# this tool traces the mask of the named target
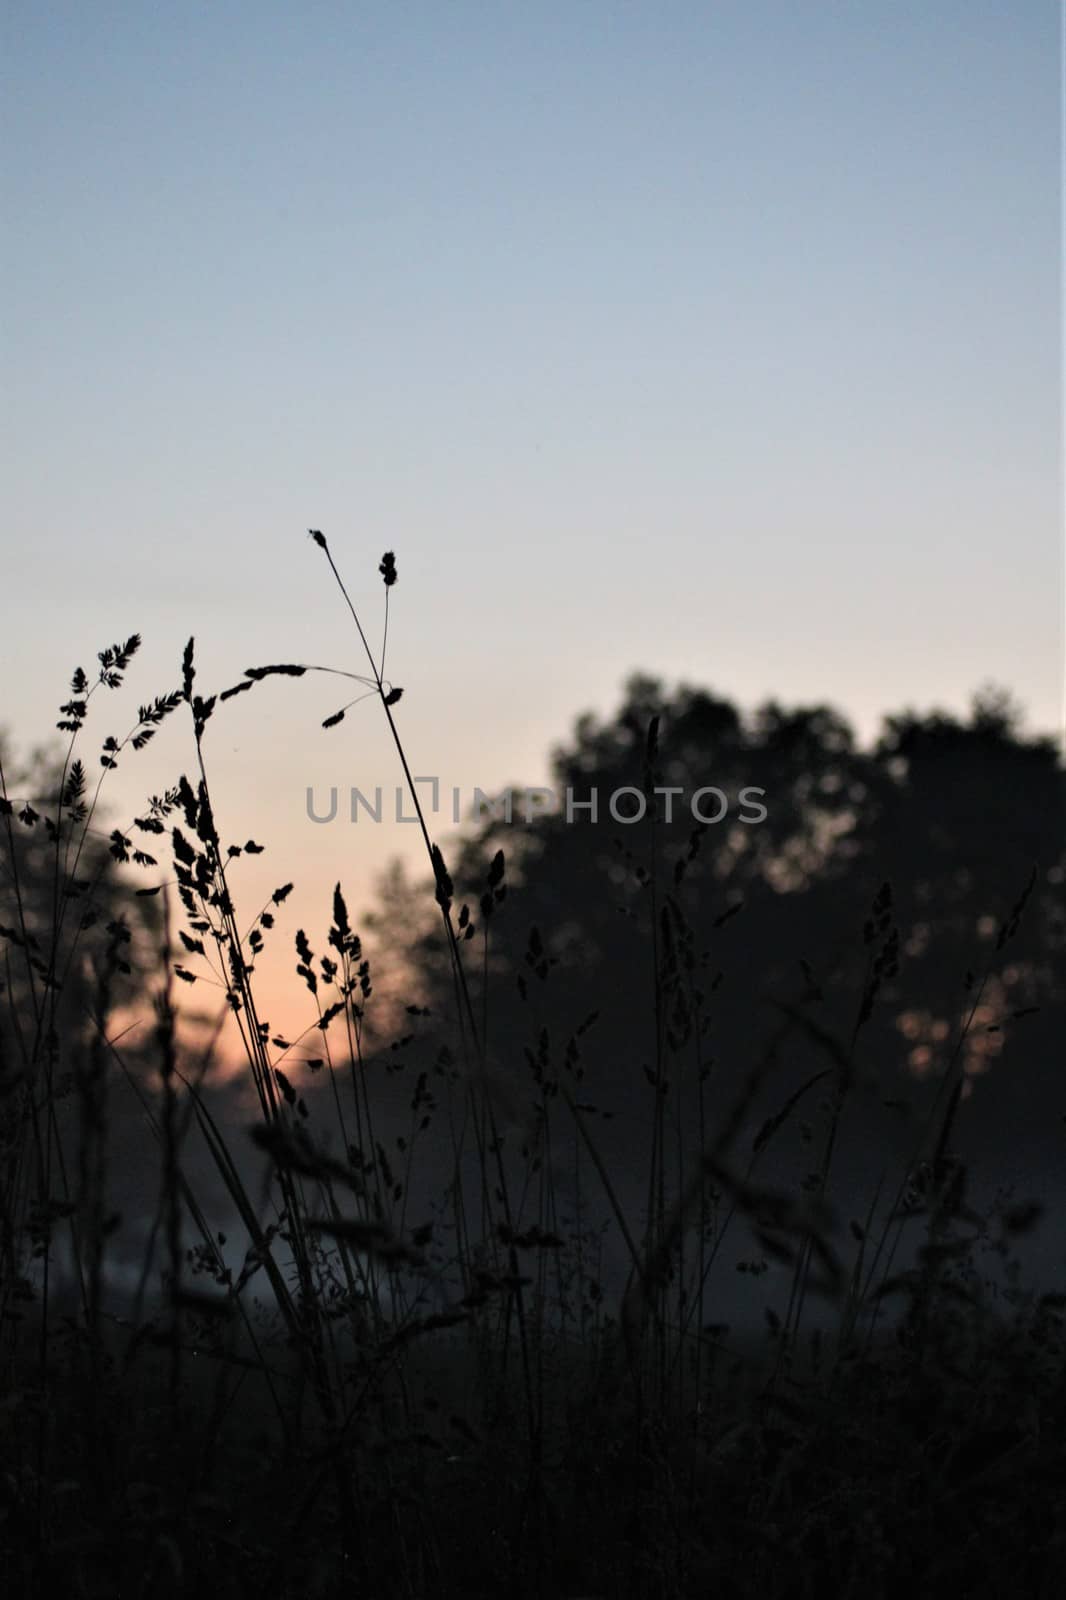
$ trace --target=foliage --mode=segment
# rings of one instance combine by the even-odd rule
[[[983,1040],[1012,1045],[982,1078],[1023,1099],[1030,1006],[1061,1007],[1062,770],[1050,745],[1023,738],[1003,702],[985,695],[969,719],[896,717],[868,752],[832,710],[765,707],[750,720],[705,692],[634,679],[617,719],[583,721],[555,762],[561,785],[634,788],[648,814],[615,828],[541,821],[518,838],[490,825],[447,854],[429,832],[397,721],[401,690],[385,676],[388,606],[399,576],[392,551],[380,561],[387,624],[376,656],[322,532],[311,530],[355,625],[370,673],[339,673],[380,705],[422,829],[436,935],[396,955],[393,1039],[374,1044],[375,962],[337,883],[323,940],[295,931],[296,974],[310,1009],[305,1033],[283,1039],[265,1021],[255,965],[286,916],[287,878],[252,916],[238,904],[239,859],[263,848],[215,812],[209,728],[233,697],[328,668],[273,662],[217,693],[199,690],[194,640],[185,649],[180,687],[141,708],[133,732],[100,748],[103,775],[176,711],[190,727],[190,768],[101,852],[92,830],[98,801],[79,754],[93,694],[120,686],[138,637],[100,653],[97,684],[76,672],[62,715],[71,743],[46,801],[16,804],[4,773],[4,925],[10,1018],[4,1068],[2,1559],[8,1593],[291,1596],[840,1594],[1047,1593],[1064,1551],[1056,1515],[1066,1417],[1060,1287],[1025,1287],[1016,1256],[1041,1219],[1023,1194],[978,1201],[962,1146]],[[141,836],[169,845],[159,970],[141,977],[153,1017],[151,1054],[137,1061],[115,1037],[114,1017],[129,1001],[131,925],[112,915],[92,956],[93,998],[72,1022],[77,912],[123,898],[113,869],[155,871]],[[241,1041],[253,1112],[252,1140],[238,1141],[207,1050],[193,1055],[179,1039],[181,1001],[214,980]],[[108,1276],[122,1229],[108,1167],[120,1088],[151,1135],[154,1163],[136,1195],[144,1254],[132,1285]],[[665,818],[656,790],[702,783],[766,788],[767,821],[738,833]],[[194,1173],[193,1146],[206,1152],[228,1210],[221,1228]],[[739,1284],[761,1317],[729,1327],[721,1309]],[[870,1109],[900,1121],[895,1144],[870,1144]],[[407,889],[394,879],[385,912],[415,927]],[[261,1200],[248,1161],[256,1150],[269,1172]]]

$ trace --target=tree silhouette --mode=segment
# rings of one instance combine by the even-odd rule
[[[523,822],[488,818],[447,849],[449,869],[477,927],[468,958],[485,983],[490,1053],[502,1074],[526,1079],[537,1047],[562,1057],[575,1030],[592,1011],[599,1015],[583,1041],[588,1096],[614,1108],[619,1125],[641,1126],[649,1074],[710,1070],[720,1116],[747,1084],[746,1136],[838,1052],[853,1054],[859,1136],[851,1141],[858,1173],[869,1151],[893,1145],[933,1101],[952,1069],[960,1073],[958,1130],[976,1151],[996,1146],[1023,1183],[1036,1161],[1048,1162],[1063,1108],[1055,1042],[1062,1025],[1066,787],[1054,742],[1026,736],[1009,698],[991,689],[975,697],[969,718],[907,712],[888,717],[873,748],[860,748],[845,718],[829,706],[791,708],[770,701],[750,716],[702,689],[633,676],[617,715],[605,721],[584,715],[552,759],[554,789],[581,802],[599,792],[598,820],[586,808]],[[446,953],[409,892],[394,878],[378,933],[422,927],[416,958],[424,996],[442,1019],[455,1010]],[[489,860],[498,848],[506,856],[508,899],[487,925],[478,914]],[[607,797],[625,786],[649,797],[643,818],[621,824],[608,814]],[[713,785],[731,802],[721,822],[695,820],[689,797]],[[745,788],[763,790],[764,820],[743,821],[736,799]],[[693,1042],[693,996],[699,1001],[701,1039]],[[702,814],[720,809],[708,796]]]

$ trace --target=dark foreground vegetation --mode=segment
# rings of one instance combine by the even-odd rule
[[[485,823],[443,856],[419,810],[431,875],[424,895],[394,879],[373,927],[375,970],[338,885],[324,939],[284,929],[286,880],[260,909],[239,903],[239,859],[261,847],[211,806],[211,728],[233,697],[320,670],[300,663],[264,665],[218,694],[200,690],[191,640],[178,689],[140,707],[129,735],[87,745],[91,703],[120,690],[139,642],[135,635],[74,676],[59,722],[67,741],[56,772],[0,766],[0,1578],[5,1596],[614,1597],[1059,1594],[1066,1569],[1063,1243],[1057,1231],[1063,1140],[1064,771],[1050,742],[1024,739],[1005,700],[984,695],[969,722],[901,715],[866,752],[831,711],[765,708],[748,724],[725,701],[635,678],[616,722],[585,721],[555,763],[561,788],[629,789],[640,821]],[[190,723],[187,774],[121,829],[100,826],[101,785],[174,715]],[[293,937],[310,1026],[297,1040],[272,1031],[254,969],[267,940]],[[376,697],[416,809],[422,803],[398,733],[399,698],[317,533],[365,659],[350,693]],[[765,822],[706,824],[663,796],[707,784],[765,789]],[[195,1050],[179,1018],[213,974],[225,1001]],[[245,1053],[239,1086],[216,1071],[223,1021]],[[150,1043],[129,1047],[128,1017],[151,1013]],[[389,553],[379,567],[387,617],[397,566]]]

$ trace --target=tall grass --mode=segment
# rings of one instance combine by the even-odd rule
[[[205,732],[230,699],[274,678],[337,670],[291,662],[255,667],[221,693],[199,693],[193,640],[184,651],[181,687],[143,706],[127,739],[105,741],[95,787],[80,756],[93,697],[120,688],[140,639],[101,652],[96,683],[77,671],[60,723],[69,740],[52,793],[15,794],[0,764],[5,1017],[2,1033],[2,1532],[6,1593],[438,1596],[671,1596],[918,1592],[1047,1593],[1063,1553],[1053,1485],[1064,1464],[1063,1295],[1013,1289],[998,1299],[978,1268],[982,1249],[1006,1257],[1035,1216],[1021,1204],[974,1213],[952,1144],[965,1042],[989,975],[978,977],[936,1101],[888,1198],[841,1231],[832,1212],[834,1168],[866,1027],[899,958],[891,885],[883,885],[857,938],[868,956],[849,1036],[839,1039],[818,1022],[810,987],[782,1006],[775,1033],[731,1103],[717,1093],[705,1042],[713,983],[678,891],[701,845],[698,827],[679,856],[656,818],[659,722],[647,726],[643,787],[653,824],[647,857],[628,860],[646,915],[643,955],[654,1041],[639,1215],[605,1152],[584,1074],[597,1019],[564,1024],[551,1013],[551,957],[533,929],[526,964],[543,1025],[507,1053],[527,1066],[518,1106],[491,1068],[493,925],[509,912],[503,850],[465,901],[428,826],[395,713],[402,692],[384,674],[396,557],[382,557],[385,621],[377,654],[322,532],[311,533],[366,659],[347,677],[380,705],[419,824],[456,998],[457,1031],[416,1074],[405,1134],[387,1132],[379,1080],[419,1044],[423,1008],[411,994],[397,1053],[367,1046],[374,975],[338,883],[323,954],[298,931],[296,973],[313,1013],[303,1039],[273,1036],[262,1015],[256,965],[293,885],[284,883],[251,918],[235,892],[235,823],[215,813]],[[99,849],[102,782],[179,711],[191,730],[189,771]],[[138,1196],[146,1239],[134,1290],[122,1295],[108,1279],[121,1222],[111,1208],[117,1098],[134,1105],[157,1153],[155,1185]],[[757,1280],[772,1262],[789,1272],[784,1314],[767,1305],[765,1334],[736,1336],[713,1319],[717,1284],[738,1266]],[[249,1149],[221,1115],[214,1056],[226,1020],[239,1042],[270,1182],[257,1193]],[[764,1177],[767,1153],[819,1094],[826,1108],[813,1175],[793,1193]],[[781,1051],[802,1036],[825,1060],[742,1145],[744,1124]],[[199,1051],[181,1043],[179,992],[213,973],[226,1001]],[[140,838],[170,843],[168,879],[140,890],[141,923],[117,914],[111,869],[158,870]],[[150,1060],[130,1056],[115,1022],[139,976],[154,1018]],[[225,1237],[192,1180],[194,1140],[244,1237]],[[425,1217],[417,1178],[429,1151],[449,1151],[450,1176]],[[603,1266],[604,1228],[622,1242],[629,1281],[613,1296]],[[1014,937],[1032,882],[1003,920],[994,963]],[[918,1228],[917,1265],[898,1265]]]

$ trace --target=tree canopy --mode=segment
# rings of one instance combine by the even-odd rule
[[[521,1079],[539,1051],[561,1059],[590,1013],[596,1022],[581,1035],[589,1094],[640,1123],[640,1099],[653,1075],[709,1072],[726,1106],[744,1081],[765,1083],[765,1096],[750,1096],[749,1125],[756,1128],[789,1087],[806,1081],[834,1050],[853,1051],[873,1137],[908,1097],[932,1095],[954,1059],[963,1063],[966,1134],[978,1144],[1008,1137],[1000,1119],[1001,1091],[1011,1086],[1013,1150],[1033,1151],[1064,1109],[1057,1050],[1062,1038],[1066,777],[1053,740],[1028,736],[1009,697],[992,689],[977,695],[967,718],[905,711],[887,717],[873,746],[862,748],[843,714],[826,705],[788,708],[773,700],[748,715],[708,690],[632,676],[617,713],[605,721],[586,714],[552,756],[554,788],[580,802],[599,792],[598,820],[579,804],[530,821],[489,817],[444,847],[457,901],[469,904],[470,968],[483,984],[489,1051],[500,1072]],[[392,876],[378,934],[394,930],[408,952],[414,927],[421,993],[442,1020],[456,1014],[447,957],[421,892]],[[624,788],[648,797],[641,820],[619,822],[608,810],[607,797]],[[730,801],[720,822],[695,819],[689,798],[712,785]],[[506,903],[485,900],[488,862],[502,848],[506,862]],[[742,820],[736,800],[743,789],[763,790],[764,819]],[[703,815],[722,808],[707,798]]]

